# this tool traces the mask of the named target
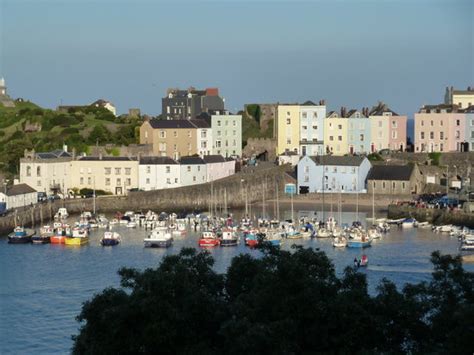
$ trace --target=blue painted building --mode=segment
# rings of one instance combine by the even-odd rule
[[[362,193],[366,193],[366,179],[372,165],[366,157],[356,156],[326,156],[304,156],[299,162],[297,166],[298,193],[307,193],[320,192],[331,193],[329,192],[353,193],[357,192]]]
[[[465,114],[466,118],[464,119],[466,120],[465,127],[465,141],[468,145],[465,150],[472,151],[474,151],[474,106],[470,106],[470,107],[466,109]]]

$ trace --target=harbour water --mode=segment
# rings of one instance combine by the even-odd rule
[[[186,236],[175,238],[173,246],[168,249],[149,249],[143,247],[143,239],[148,233],[143,228],[129,229],[124,226],[117,226],[113,228],[122,235],[122,243],[114,247],[100,247],[99,242],[104,230],[93,230],[89,245],[78,247],[70,247],[62,245],[9,245],[6,238],[0,238],[0,258],[2,266],[0,270],[0,354],[47,354],[68,353],[72,345],[71,335],[76,334],[79,325],[74,318],[79,314],[82,303],[108,286],[118,286],[117,270],[122,266],[139,268],[156,267],[164,255],[176,253],[183,247],[197,247],[198,234],[190,231]],[[400,287],[407,282],[413,283],[428,279],[432,270],[429,260],[431,252],[438,250],[444,253],[454,254],[458,252],[458,239],[445,234],[437,234],[428,229],[400,229],[393,227],[391,231],[380,239],[373,242],[372,247],[363,250],[349,249],[333,249],[330,239],[314,239],[289,240],[282,243],[282,249],[288,249],[294,244],[315,248],[325,251],[340,274],[346,266],[351,266],[354,258],[366,254],[369,259],[368,269],[361,269],[368,277],[370,287],[373,292],[379,281],[384,277],[393,281]],[[257,256],[259,252],[248,248],[242,243],[238,247],[218,248],[209,250],[215,259],[215,269],[219,272],[224,272],[232,257],[240,253],[248,253]],[[354,213],[342,213],[343,223],[354,220]],[[474,265],[465,265],[466,269],[474,272]]]

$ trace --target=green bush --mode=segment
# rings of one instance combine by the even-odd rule
[[[376,153],[372,153],[367,156],[367,157],[369,160],[370,161],[382,161],[384,160],[382,156],[380,154]]]
[[[438,152],[432,152],[428,155],[431,160],[431,165],[438,166],[440,165],[440,161],[442,153]]]
[[[85,188],[79,190],[79,194],[82,195],[89,196],[93,195],[94,191],[93,189]],[[95,190],[95,195],[98,196],[111,195],[111,193],[103,190]]]

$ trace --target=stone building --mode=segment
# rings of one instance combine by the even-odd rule
[[[379,165],[373,166],[368,175],[367,178],[368,193],[392,195],[405,195],[422,193],[424,184],[423,178],[417,165],[415,164],[411,165]]]
[[[5,107],[15,107],[15,104],[13,100],[8,96],[7,91],[6,83],[4,77],[0,78],[0,104],[1,104]]]

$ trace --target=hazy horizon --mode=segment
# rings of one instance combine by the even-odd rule
[[[120,114],[132,107],[139,107],[143,113],[154,115],[161,113],[161,99],[169,87],[218,87],[230,111],[239,111],[245,103],[296,102],[325,99],[329,110],[338,110],[340,106],[359,108],[384,101],[395,111],[411,118],[421,105],[442,102],[446,85],[463,89],[474,83],[474,6],[472,1],[463,0],[445,1],[224,1],[123,1],[99,0],[95,1],[55,0],[23,1],[0,0],[0,77],[5,77],[10,95],[25,98],[43,106],[53,108],[60,104],[85,104],[101,98],[112,101]]]

